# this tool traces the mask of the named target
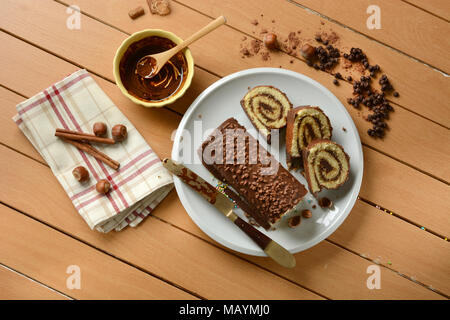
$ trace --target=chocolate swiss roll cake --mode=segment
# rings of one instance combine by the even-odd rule
[[[236,195],[237,199],[233,198],[241,208],[261,226],[268,230],[274,228],[284,215],[291,213],[299,204],[307,192],[304,186],[287,171],[268,151],[264,149],[254,137],[249,134],[243,126],[238,123],[236,119],[230,118],[221,124],[202,145],[199,151],[204,166],[218,179],[226,183],[233,189],[232,193]]]
[[[288,169],[299,169],[302,165],[302,151],[308,146],[311,141],[319,139],[331,139],[332,133],[332,127],[329,119],[319,107],[309,106],[302,106],[291,109],[288,113],[286,135],[286,158]]]
[[[313,141],[309,144],[307,148],[303,150],[303,163],[305,171],[304,171],[311,193],[316,197],[319,192],[324,188],[329,189],[336,189],[343,185],[348,179],[350,166],[349,161],[349,157],[345,152],[342,146],[329,140],[322,139]]]
[[[256,129],[257,129],[265,136],[268,143],[271,144],[271,129],[280,129],[286,126],[287,115],[292,106],[286,95],[278,89],[272,86],[257,86],[249,91],[240,102],[242,107]]]

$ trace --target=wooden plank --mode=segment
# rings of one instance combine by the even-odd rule
[[[296,2],[335,20],[368,36],[429,64],[447,73],[450,73],[450,38],[447,36],[450,32],[450,25],[446,22],[402,1],[379,0],[376,4],[380,9],[381,15],[381,29],[368,29],[366,22],[370,15],[366,13],[367,8],[374,3],[369,0],[365,0],[353,1],[351,5],[342,0],[334,1],[318,0],[293,0]]]
[[[0,281],[1,285],[0,296],[0,300],[67,300],[67,297],[43,285],[7,268],[0,266]]]
[[[450,202],[450,196],[447,185],[404,165],[364,146],[365,162],[365,170],[361,196],[408,219],[444,235],[449,235],[448,225],[450,217],[446,213],[447,209],[446,203]],[[2,68],[4,72],[0,76],[0,82],[29,97],[58,79],[76,70],[74,66],[56,57],[12,37],[0,33],[0,40],[12,50],[0,52],[0,60],[10,62]],[[167,143],[178,124],[180,117],[164,109],[148,110],[135,105],[125,98],[121,94],[113,84],[95,76],[97,82],[129,118],[161,157],[170,156],[171,143]],[[15,113],[14,106],[23,99],[3,89],[1,98],[4,106],[10,106],[0,115],[2,124],[0,129],[2,133],[0,141],[36,159],[41,160],[37,153],[10,119]],[[13,72],[25,72],[28,71],[28,77],[22,79],[8,76]],[[26,57],[32,57],[32,65],[22,63]],[[432,135],[426,142],[431,142],[438,136]],[[433,212],[432,218],[422,212]],[[52,68],[52,73],[40,71]],[[436,190],[431,195],[425,190]],[[405,189],[405,185],[415,187]],[[407,118],[402,120],[411,120]]]
[[[448,280],[448,272],[450,265],[450,247],[449,243],[410,224],[373,207],[359,200],[343,224],[328,239],[340,246],[346,248],[391,270],[400,273],[426,285],[430,288],[450,295],[450,284]],[[189,216],[178,210],[161,210],[154,214],[159,218],[170,223],[174,224],[208,241],[214,242],[205,234],[190,220]],[[276,271],[294,281],[302,283],[315,276],[316,271],[309,268],[301,268],[296,272],[289,272],[276,268]],[[309,251],[319,250],[315,247],[304,252],[296,254],[297,263],[305,259],[305,254],[308,258]],[[250,259],[263,266],[271,269],[275,266],[268,261],[258,259]],[[325,294],[329,295],[325,286],[318,289]]]
[[[413,5],[423,9],[444,19],[448,22],[450,19],[450,2],[447,0],[402,0],[405,2]]]
[[[122,231],[104,234],[91,230],[74,209],[72,204],[51,172],[47,167],[0,145],[1,155],[0,174],[10,173],[8,177],[2,175],[0,200],[79,239],[145,270],[208,299],[321,299],[321,297],[292,283],[205,242],[177,228],[153,218],[136,228],[128,228]],[[5,263],[38,279],[31,271],[40,267],[33,265],[35,260],[9,256]],[[97,261],[102,257],[97,255],[81,260],[75,257],[66,260],[58,259],[63,263],[70,262],[83,264],[86,259],[99,267],[89,266],[85,269],[98,272],[111,269],[108,265]],[[28,271],[16,267],[12,259],[20,259],[21,263],[25,264],[32,270]],[[12,247],[21,234],[10,238],[8,242]],[[57,289],[62,291],[65,281],[59,286],[47,282]],[[69,250],[63,246],[61,250],[65,250],[76,254],[77,250]],[[36,250],[48,251],[45,246],[40,246]],[[162,298],[165,293],[156,291],[154,293]],[[150,291],[153,286],[143,283]],[[116,280],[121,285],[125,285],[125,281]],[[129,275],[129,270],[125,269],[124,273]],[[179,205],[176,210],[184,210]],[[26,241],[28,245],[35,242]],[[27,238],[40,233],[37,232]],[[136,281],[143,281],[136,277]],[[34,190],[31,194],[28,190]],[[35,240],[37,244],[40,238]]]
[[[428,121],[409,112],[399,108],[392,114],[390,123],[392,127],[387,138],[383,140],[375,140],[367,136],[365,132],[368,127],[368,123],[359,114],[355,109],[348,107],[350,113],[358,126],[363,142],[394,157],[421,169],[445,180],[450,180],[450,169],[445,164],[450,161],[450,137],[448,130]],[[0,81],[8,87],[16,88],[23,93],[32,94],[27,90],[29,86],[36,87],[36,82],[31,80],[32,76],[24,77],[10,76],[14,74],[20,74],[19,69],[30,74],[30,67],[37,71],[36,75],[43,75],[43,70],[50,68],[57,70],[63,65],[62,69],[69,71],[75,66],[67,66],[67,62],[57,61],[55,57],[46,59],[42,66],[33,62],[32,66],[25,65],[23,59],[32,56],[38,58],[45,54],[34,48],[27,48],[27,45],[5,34],[0,34],[3,40],[8,41],[12,46],[1,54],[5,59],[4,69]],[[201,90],[211,79],[201,79]],[[341,88],[329,88],[340,92],[334,92],[343,99]],[[26,48],[26,52],[17,49],[20,48]],[[180,105],[185,106],[184,101],[180,101]],[[109,32],[118,32],[110,28]],[[425,126],[427,135],[423,133]],[[38,87],[41,88],[53,82]],[[52,81],[56,76],[51,76]],[[151,110],[156,113],[156,110]]]
[[[258,299],[264,298],[279,299],[312,299],[318,296],[272,274],[242,260],[233,254],[229,254],[192,235],[152,217],[137,228],[128,228],[118,233],[113,232],[106,235],[91,231],[75,212],[69,199],[62,193],[61,188],[47,167],[0,145],[0,152],[4,155],[0,160],[0,188],[5,191],[0,196],[0,200],[23,211],[44,222],[78,238],[113,255],[169,280],[206,298],[221,299],[233,298]],[[272,271],[294,279],[304,286],[333,299],[346,298],[409,299],[441,299],[441,296],[391,271],[383,272],[383,287],[387,290],[368,290],[366,284],[366,271],[371,262],[328,242],[323,243],[301,254],[297,260],[298,266],[293,270],[283,270],[274,265],[266,258],[252,258],[243,255],[242,257],[264,265]],[[185,212],[174,192],[157,207],[154,213],[166,217],[175,214],[179,217],[186,217]],[[329,265],[328,269],[322,269],[324,264]],[[191,221],[191,228],[197,228]],[[338,286],[330,285],[335,283],[343,284]],[[35,190],[31,194],[25,190]],[[141,244],[137,247],[133,246],[137,243]],[[33,177],[40,177],[39,181]]]
[[[0,254],[5,264],[70,296],[79,299],[196,299],[196,297],[113,258],[49,227],[3,205],[0,205],[0,220],[3,227],[0,236],[1,243]],[[67,280],[74,271],[67,272],[69,266],[78,266],[80,271],[80,289],[67,288]]]
[[[368,53],[370,60],[379,64],[387,73],[401,96],[393,101],[444,126],[450,127],[450,111],[443,99],[450,99],[450,93],[447,89],[450,83],[449,79],[428,67],[352,31],[313,15],[301,8],[285,1],[250,0],[238,5],[232,0],[222,1],[208,1],[182,0],[179,1],[211,16],[225,15],[229,17],[227,24],[253,37],[262,39],[261,29],[273,30],[286,38],[289,32],[301,30],[300,38],[304,41],[313,43],[314,36],[319,30],[330,32],[330,28],[338,34],[340,39],[335,45],[344,52],[348,52],[351,46],[359,46]],[[217,45],[218,36],[213,34],[191,46],[197,64],[222,76],[250,67],[267,66],[279,66],[303,73],[315,79],[319,79],[317,74],[321,74],[319,81],[334,92],[330,76],[321,72],[317,72],[296,60],[293,65],[288,62],[293,58],[285,55],[272,55],[271,60],[265,63],[259,58],[241,60],[239,48],[243,34],[222,27],[219,40],[221,45]],[[143,0],[117,1],[101,0],[97,1],[81,0],[79,4],[84,12],[130,33],[151,27],[172,30],[185,38],[209,21],[202,15],[176,3],[172,4],[174,10],[169,17],[144,17],[135,21],[130,20],[125,13],[132,7],[142,4]],[[359,76],[358,72],[350,72],[339,67],[335,70],[345,75]],[[345,86],[345,94],[338,96],[344,103],[352,90]],[[256,18],[261,22],[256,28],[250,21]],[[63,0],[68,6],[70,1]]]

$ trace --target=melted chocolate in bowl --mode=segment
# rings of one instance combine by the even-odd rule
[[[187,76],[187,62],[183,53],[179,52],[166,63],[161,69],[159,73],[150,79],[146,79],[138,74],[136,70],[137,64],[140,59],[146,55],[159,53],[168,50],[176,45],[172,40],[158,36],[150,36],[131,44],[124,54],[120,62],[120,75],[123,85],[132,96],[144,101],[151,101],[156,102],[164,100],[170,97],[179,91],[186,80]]]

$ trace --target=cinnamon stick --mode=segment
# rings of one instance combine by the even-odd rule
[[[64,141],[69,143],[73,145],[79,149],[89,154],[99,160],[103,162],[115,170],[116,170],[120,167],[120,163],[112,159],[108,156],[94,147],[86,143],[63,138]]]
[[[92,142],[110,144],[114,144],[115,140],[108,138],[106,138],[98,137],[92,134],[84,133],[63,129],[56,129],[55,136],[72,140],[79,141],[88,141]]]

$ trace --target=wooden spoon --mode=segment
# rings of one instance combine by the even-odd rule
[[[137,74],[144,78],[149,79],[155,76],[167,62],[171,58],[177,53],[192,43],[214,30],[226,22],[226,18],[223,16],[221,16],[216,19],[201,29],[184,41],[171,49],[157,54],[147,55],[143,57],[137,62],[136,69]]]

